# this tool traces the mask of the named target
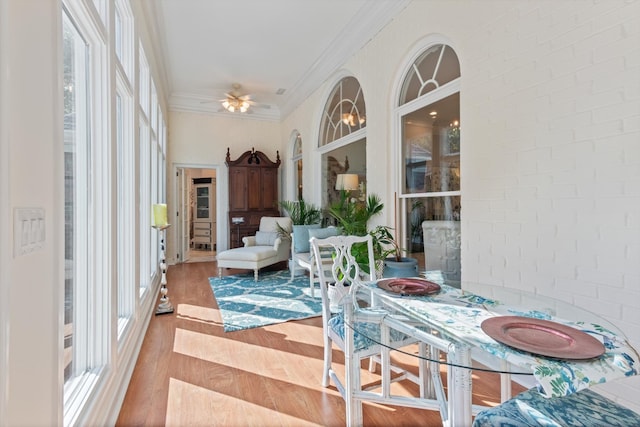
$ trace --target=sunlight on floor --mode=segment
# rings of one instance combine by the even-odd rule
[[[306,344],[315,345],[317,342],[317,334],[322,334],[322,326],[319,324],[313,325],[301,323],[300,321],[293,321],[288,324],[286,336],[287,340],[302,344]],[[277,325],[268,325],[261,328],[268,331],[280,329]]]
[[[193,425],[194,420],[200,421],[207,420],[207,426],[229,426],[238,425],[238,414],[242,414],[242,425],[265,425],[266,422],[292,426],[315,425],[307,421],[281,412],[248,402],[246,400],[223,394],[179,380],[175,378],[170,378],[165,425],[170,426],[176,426]]]
[[[269,362],[270,358],[277,358],[276,354],[280,353],[284,350],[268,349],[258,343],[254,344],[232,340],[232,333],[228,334],[229,338],[209,335],[180,328],[176,328],[173,351],[188,356],[236,368],[243,369],[251,365],[251,370],[257,374],[264,375],[274,378],[283,378],[277,373],[288,368],[284,366],[274,366]],[[310,369],[320,370],[322,365],[321,359],[294,354],[287,354],[287,359],[300,364],[311,364]],[[264,337],[272,346],[274,341],[287,339],[283,334],[265,331]],[[259,345],[261,354],[267,355],[256,360],[255,352],[250,349]],[[286,348],[286,344],[281,344],[281,348]],[[301,342],[299,346],[305,346]],[[267,354],[272,352],[274,355]]]
[[[209,324],[222,325],[222,321],[219,310],[207,307],[198,306],[189,304],[177,304],[177,317],[183,319],[189,320],[201,323]]]

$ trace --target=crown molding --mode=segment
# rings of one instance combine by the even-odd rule
[[[365,4],[339,34],[334,39],[325,51],[312,65],[296,84],[288,90],[289,95],[283,104],[281,110],[281,115],[285,116],[289,114],[315,91],[324,81],[341,67],[402,11],[410,4],[412,0],[398,0],[396,1],[374,2]]]

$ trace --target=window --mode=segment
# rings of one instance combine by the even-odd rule
[[[166,128],[152,75],[140,41],[134,39],[133,17],[128,0],[64,0],[62,9],[64,141],[65,251],[60,256],[65,268],[64,287],[64,332],[64,425],[82,425],[89,408],[95,407],[104,385],[123,372],[117,364],[127,362],[122,356],[134,322],[144,322],[145,314],[136,312],[150,306],[155,300],[148,290],[154,280],[158,281],[158,235],[150,226],[151,203],[164,199],[166,190]],[[140,77],[134,79],[133,71],[137,60]],[[140,101],[136,106],[136,93]]]
[[[135,150],[134,113],[134,90],[130,80],[131,72],[132,54],[134,46],[132,14],[126,2],[118,0],[114,3],[114,32],[113,36],[116,55],[116,91],[115,110],[116,166],[117,206],[116,231],[117,317],[117,334],[119,341],[125,337],[125,329],[135,312],[137,278],[135,273],[137,258],[135,248],[135,240],[130,238],[135,234],[136,203]]]
[[[301,135],[296,131],[294,134],[294,142],[293,147],[292,162],[294,193],[296,196],[296,200],[299,200],[303,198],[303,175],[302,144]]]
[[[95,22],[87,16],[96,12],[87,10],[74,3],[75,8],[65,9],[62,14],[64,114],[65,238],[64,264],[65,268],[65,310],[64,413],[65,424],[73,423],[109,360],[110,330],[109,322],[110,312],[111,257],[110,172],[105,166],[110,164],[107,99],[108,90],[107,53],[106,44],[100,36],[100,31],[88,23]]]
[[[140,247],[145,249],[140,253],[140,294],[142,295],[157,275],[160,258],[159,239],[158,232],[151,227],[151,205],[158,203],[165,203],[166,185],[166,131],[157,97],[156,89],[143,48],[140,45],[139,60],[140,103],[139,108],[139,143],[140,163],[139,190],[140,212]]]
[[[366,114],[364,98],[358,81],[353,77],[346,77],[339,82],[333,90],[325,107],[322,120],[321,130],[320,147],[335,141],[339,140],[359,130],[363,129],[366,125]]]
[[[128,2],[124,0],[116,0],[114,3],[114,29],[113,40],[117,61],[117,70],[125,75],[129,80],[133,80],[133,54],[134,48],[133,23],[133,15]]]
[[[359,82],[353,77],[345,77],[337,83],[333,89],[325,106],[321,124],[319,145],[321,154],[322,188],[322,206],[327,207],[339,199],[339,190],[336,186],[338,175],[347,173],[357,175],[360,185],[358,189],[352,191],[352,197],[359,197],[364,190],[366,179],[366,110],[364,97]]]
[[[133,124],[133,99],[130,92],[118,74],[117,82],[116,105],[116,140],[117,160],[116,164],[117,172],[117,201],[118,205],[117,214],[117,282],[118,290],[117,294],[118,302],[118,337],[122,339],[124,330],[134,312],[135,304],[134,286],[138,283],[135,276],[135,264],[137,258],[135,252],[135,240],[131,239],[135,229],[135,146]]]
[[[404,237],[403,247],[410,248],[412,252],[422,252],[428,246],[426,252],[439,251],[447,256],[426,256],[426,269],[434,274],[441,274],[451,285],[460,286],[460,233],[459,222],[461,213],[460,160],[461,143],[460,104],[460,66],[455,52],[447,44],[436,44],[425,49],[412,64],[406,74],[400,91],[398,111],[400,123],[401,177],[400,188],[402,228]]]

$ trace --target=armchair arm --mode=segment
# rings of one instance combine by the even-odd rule
[[[281,237],[277,237],[274,242],[273,248],[277,251],[282,242],[282,238]]]
[[[243,241],[245,247],[254,246],[256,246],[256,243],[255,236],[246,236],[242,238],[242,242]]]

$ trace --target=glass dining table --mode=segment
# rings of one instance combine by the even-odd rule
[[[566,396],[594,385],[640,374],[640,357],[620,329],[602,317],[568,302],[523,290],[466,282],[461,283],[461,289],[421,278],[406,279],[383,279],[362,284],[355,297],[366,300],[373,307],[389,313],[387,326],[428,343],[436,343],[439,350],[447,354],[446,359],[429,362],[447,365],[447,419],[442,418],[445,426],[471,425],[473,415],[483,408],[472,404],[472,371],[479,369],[502,374],[501,387],[503,401],[511,397],[511,375],[524,375],[533,380],[540,393],[548,397]],[[410,287],[407,283],[423,285],[429,282],[428,290],[418,286]],[[353,325],[357,324],[358,309],[355,319],[344,319]]]

